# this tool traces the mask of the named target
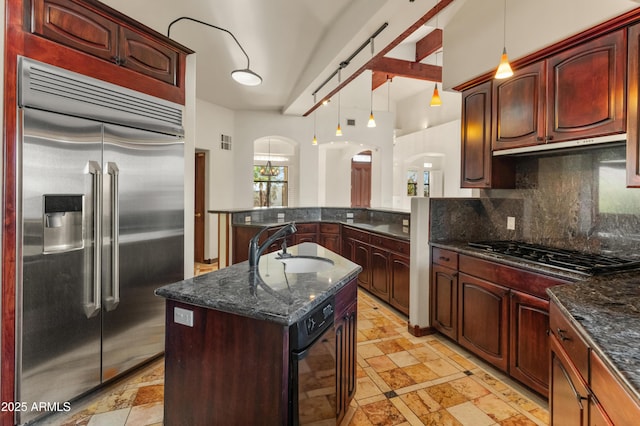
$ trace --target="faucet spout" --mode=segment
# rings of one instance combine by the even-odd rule
[[[259,240],[262,234],[269,229],[275,228],[273,227],[266,227],[259,231],[249,242],[249,256],[248,254],[249,265],[251,269],[257,268],[260,256],[272,244],[277,240],[285,237],[296,232],[297,230],[294,222],[290,222],[281,227],[279,230],[272,235],[261,245],[259,244]]]

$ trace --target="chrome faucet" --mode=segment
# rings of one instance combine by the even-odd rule
[[[295,233],[297,229],[294,222],[290,222],[281,227],[278,231],[271,236],[261,245],[258,244],[260,236],[266,231],[275,227],[266,227],[261,230],[250,240],[249,247],[249,253],[248,257],[249,261],[249,265],[251,269],[255,269],[258,265],[259,259],[263,252],[275,241],[288,235]]]

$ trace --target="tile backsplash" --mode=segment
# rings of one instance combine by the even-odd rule
[[[431,199],[431,237],[433,241],[450,240],[467,241],[489,239],[514,239],[556,247],[599,253],[614,254],[627,257],[640,257],[640,188],[626,188],[625,149],[624,145],[609,145],[604,147],[564,153],[516,157],[516,190],[481,190],[480,198],[468,199]],[[515,218],[515,230],[507,230],[507,220],[509,216]]]

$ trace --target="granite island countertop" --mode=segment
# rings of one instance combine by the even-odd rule
[[[314,243],[303,243],[286,249],[294,256],[310,256],[327,258],[334,262],[333,267],[325,271],[314,273],[285,273],[284,264],[276,258],[277,252],[262,255],[256,271],[250,271],[248,262],[243,262],[206,274],[191,278],[156,289],[156,295],[181,302],[261,320],[270,321],[285,325],[292,325],[325,300],[336,293],[359,274],[362,268],[358,265]]]
[[[640,404],[640,270],[596,276],[573,284],[557,286],[546,290],[552,301],[557,303],[562,311],[582,334],[588,344],[626,387],[630,395]]]

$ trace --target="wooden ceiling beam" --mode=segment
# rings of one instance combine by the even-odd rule
[[[392,58],[381,57],[375,60],[372,64],[372,72],[392,77],[401,77],[417,79],[437,82],[441,82],[442,78],[442,67],[433,65],[425,64],[418,62],[413,62]],[[383,82],[375,86],[372,78],[372,90],[374,90],[387,80],[386,76]]]
[[[420,40],[416,42],[416,55],[415,62],[420,62],[421,61],[430,55],[438,51],[442,46],[443,37],[443,33],[442,29],[436,28]]]
[[[319,107],[321,106],[324,101],[328,100],[367,69],[372,69],[371,64],[379,58],[383,58],[388,53],[427,22],[439,13],[445,8],[451,4],[454,0],[441,0],[424,15],[397,37],[370,60],[352,74],[328,94],[321,99],[306,112],[302,115],[306,117]]]

